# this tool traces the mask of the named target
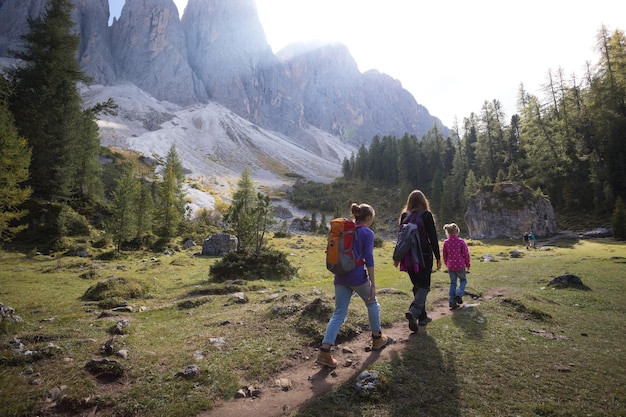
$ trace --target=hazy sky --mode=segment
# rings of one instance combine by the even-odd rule
[[[456,116],[459,123],[472,112],[479,113],[484,100],[499,99],[508,118],[516,112],[517,93],[521,82],[530,93],[543,96],[540,89],[547,79],[547,71],[562,68],[568,77],[575,74],[578,80],[584,75],[585,62],[597,63],[598,55],[594,48],[598,31],[603,23],[609,30],[626,30],[626,0],[527,0],[523,3],[497,0],[291,0],[256,0],[259,17],[274,53],[293,42],[316,40],[344,43],[362,71],[376,69],[396,79],[433,115],[440,118],[446,126],[452,127]],[[124,0],[110,0],[112,15],[118,15]],[[174,0],[182,16],[187,0]]]

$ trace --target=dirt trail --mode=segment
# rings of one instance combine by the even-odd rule
[[[217,405],[212,410],[199,414],[198,417],[243,417],[254,416],[273,417],[289,415],[309,400],[322,396],[379,360],[385,361],[401,355],[410,340],[426,333],[428,326],[420,326],[418,332],[414,333],[409,330],[406,321],[401,321],[383,329],[384,334],[391,340],[381,351],[370,351],[371,333],[366,332],[351,340],[341,344],[333,349],[333,356],[340,363],[335,370],[315,364],[317,353],[313,348],[304,353],[302,361],[275,376],[273,380],[254,386],[263,392],[259,397],[229,400]],[[435,320],[456,313],[449,310],[447,300],[443,300],[431,301],[432,309],[428,314],[434,320],[429,326],[435,325]],[[492,298],[494,295],[484,295],[479,300],[467,299],[464,308],[470,308],[479,305],[480,301]],[[494,289],[493,294],[500,291]]]

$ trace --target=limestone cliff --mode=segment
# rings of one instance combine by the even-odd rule
[[[81,37],[81,41],[78,54],[78,58],[85,73],[92,77],[94,83],[109,85],[115,84],[118,80],[113,67],[113,59],[110,47],[110,34],[108,30],[109,9],[108,0],[75,0],[76,6],[73,15],[76,25]]]
[[[111,47],[120,79],[132,82],[158,99],[184,105],[207,101],[207,96],[202,84],[189,65],[185,41],[185,37],[176,7],[172,0],[126,0],[119,20],[115,21],[111,28]]]

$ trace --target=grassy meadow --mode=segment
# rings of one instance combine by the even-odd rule
[[[211,407],[222,398],[230,398],[242,386],[266,380],[292,362],[301,349],[319,344],[333,304],[332,278],[324,266],[325,236],[294,236],[269,241],[272,246],[289,254],[290,262],[300,270],[291,280],[217,283],[209,282],[208,271],[215,258],[194,256],[199,247],[171,254],[127,253],[110,262],[70,256],[50,256],[0,251],[0,301],[25,320],[19,324],[0,322],[0,417],[61,415],[162,416],[192,416]],[[290,415],[299,416],[626,416],[626,301],[626,243],[600,240],[558,240],[552,245],[527,251],[518,241],[471,241],[472,265],[467,291],[477,295],[490,293],[499,295],[431,323],[427,333],[416,338],[401,357],[372,365],[382,379],[375,394],[364,398],[353,390],[353,380]],[[383,325],[401,321],[411,297],[409,279],[390,262],[393,243],[375,249],[377,278]],[[351,303],[350,316],[339,337],[345,339],[368,325],[361,303]],[[87,290],[112,277],[122,278],[126,286],[110,289],[104,300],[84,300]],[[587,288],[552,288],[549,280],[565,273],[579,276]],[[447,297],[447,273],[435,272],[429,302]],[[115,363],[116,377],[102,370],[95,373],[85,368],[88,361],[105,359]],[[190,380],[177,374],[190,365],[197,365],[201,372]],[[134,312],[113,312],[109,307],[126,300]],[[102,348],[112,339],[113,352],[127,351],[125,359]],[[111,329],[123,319],[129,320],[121,335]],[[497,262],[480,262],[482,254],[494,254]],[[519,248],[525,256],[511,259],[509,252]],[[243,291],[245,301],[233,295]]]

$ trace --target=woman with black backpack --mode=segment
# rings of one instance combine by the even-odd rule
[[[416,224],[421,248],[421,264],[410,261],[410,257],[402,261],[394,261],[394,265],[407,272],[413,285],[412,289],[414,297],[405,315],[408,321],[409,329],[414,332],[418,332],[418,325],[425,325],[432,321],[426,314],[426,301],[427,295],[430,290],[432,268],[436,258],[436,269],[440,271],[441,265],[440,253],[436,228],[433,216],[430,210],[429,202],[423,192],[419,190],[413,190],[408,196],[406,204],[401,213],[399,225],[409,222]]]

